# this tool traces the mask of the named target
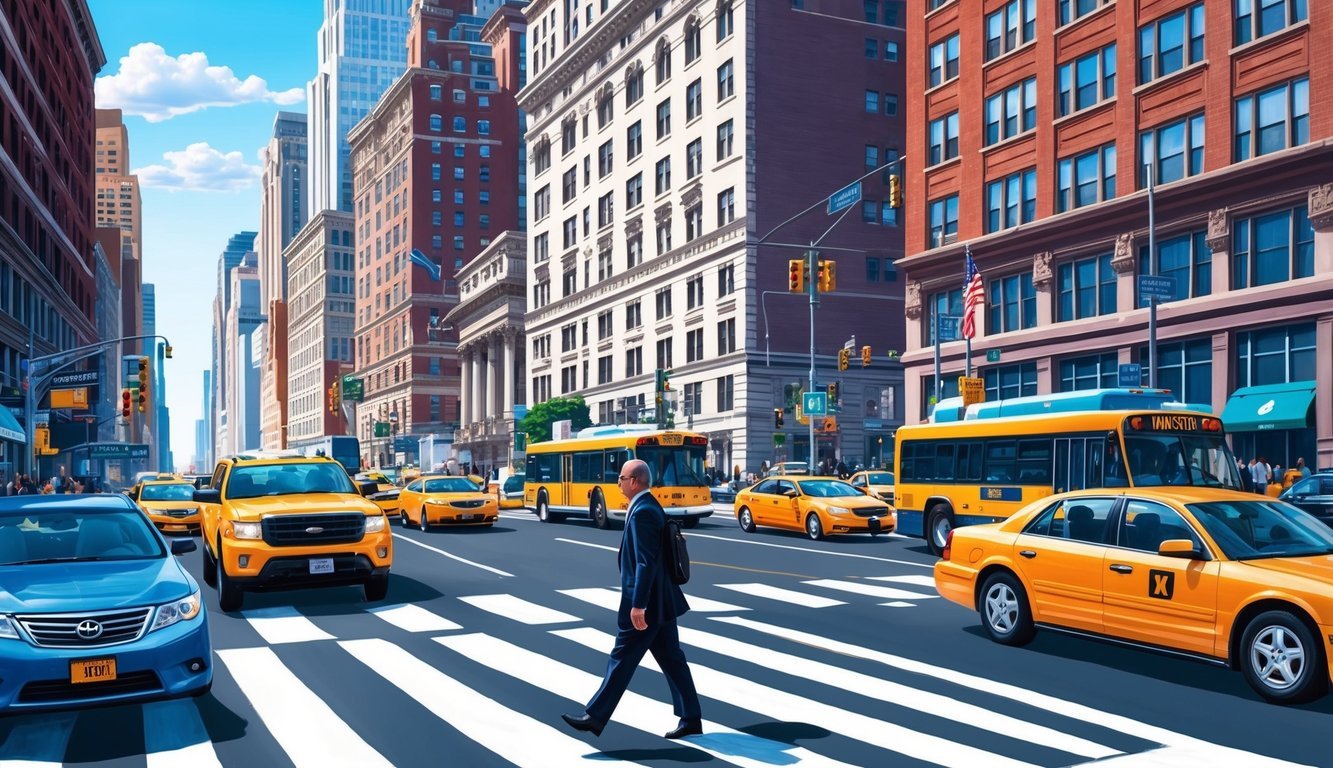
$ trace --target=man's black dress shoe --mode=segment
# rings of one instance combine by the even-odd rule
[[[668,739],[678,739],[686,736],[703,734],[701,720],[681,720],[678,726],[673,730],[663,736]]]
[[[578,731],[589,732],[595,736],[599,736],[605,727],[605,723],[600,723],[586,714],[578,716],[572,716],[568,714],[562,714],[561,717],[568,725]]]

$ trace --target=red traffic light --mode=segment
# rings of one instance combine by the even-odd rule
[[[131,411],[131,393],[129,389],[122,389],[122,398],[121,417],[128,419]]]

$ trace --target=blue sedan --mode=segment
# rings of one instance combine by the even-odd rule
[[[121,495],[33,495],[0,498],[0,670],[0,713],[117,703],[206,693],[212,684],[212,650],[198,585],[174,557],[197,548],[193,539],[177,539],[169,545],[132,501]]]

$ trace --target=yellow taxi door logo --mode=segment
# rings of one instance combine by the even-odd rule
[[[1174,592],[1174,573],[1170,571],[1156,570],[1149,570],[1149,598],[1171,600]]]

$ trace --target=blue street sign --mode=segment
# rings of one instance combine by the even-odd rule
[[[819,392],[807,392],[803,393],[803,411],[808,416],[823,416],[827,415],[827,394],[821,391]]]
[[[1133,363],[1128,364],[1120,364],[1118,367],[1118,376],[1117,385],[1120,387],[1134,388],[1142,386],[1142,368],[1141,364]]]
[[[1173,276],[1141,275],[1138,278],[1138,289],[1140,297],[1144,299],[1156,298],[1160,300],[1173,300],[1176,295],[1176,281]]]
[[[828,199],[827,208],[827,213],[832,214],[843,210],[859,202],[862,195],[861,182],[857,181],[832,194]]]
[[[955,341],[960,337],[959,322],[960,318],[953,316],[938,316],[938,322],[939,326],[938,335],[939,340],[944,342]]]

